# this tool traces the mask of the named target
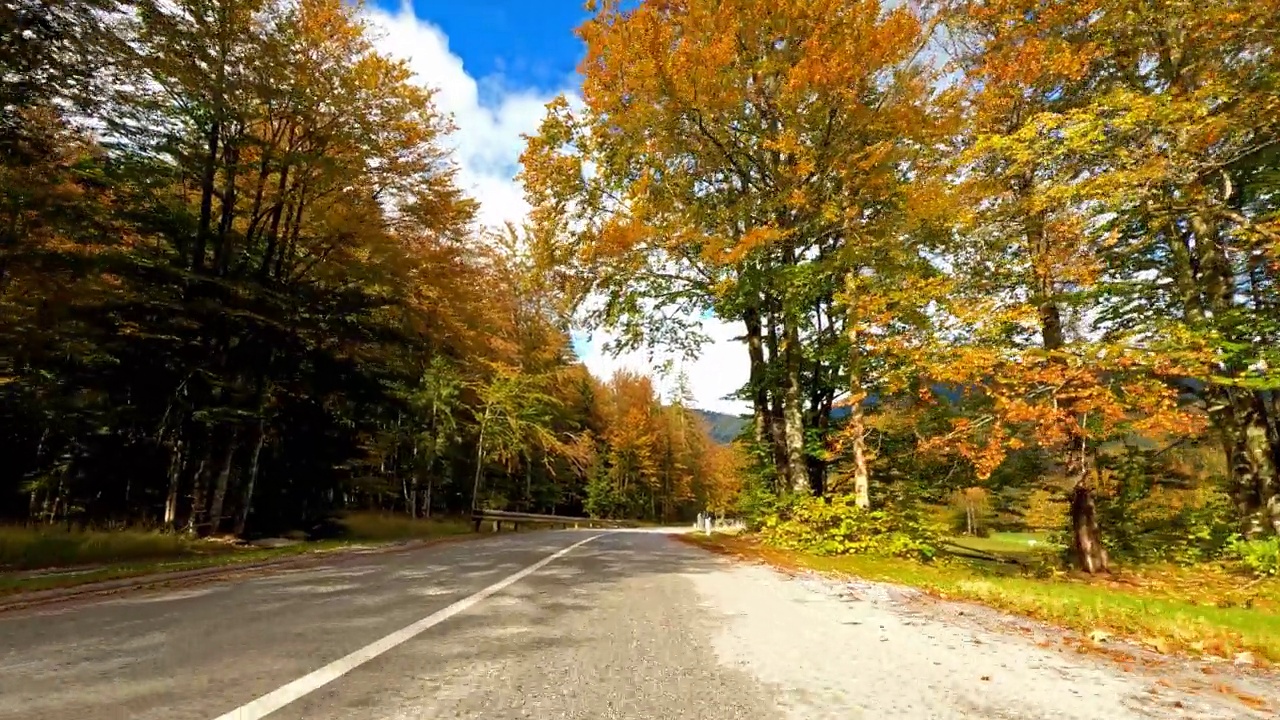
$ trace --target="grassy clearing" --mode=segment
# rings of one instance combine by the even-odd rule
[[[995,554],[1022,554],[1032,552],[1054,551],[1058,547],[1050,542],[1048,533],[993,533],[989,537],[957,536],[950,538],[951,542],[964,547]]]
[[[1231,657],[1248,650],[1262,663],[1280,663],[1280,578],[1253,582],[1216,567],[1186,568],[1150,567],[1124,571],[1105,579],[1060,575],[1044,579],[1017,574],[999,573],[981,564],[951,561],[926,565],[907,560],[861,556],[821,557],[763,547],[752,538],[685,535],[683,539],[716,551],[791,568],[803,568],[836,575],[846,575],[918,587],[938,597],[969,600],[1087,633],[1098,630],[1137,641],[1163,652],[1175,651]]]
[[[994,533],[988,537],[956,536],[947,539],[950,544],[960,548],[1010,559],[1022,563],[1030,563],[1040,558],[1056,554],[1061,550],[1060,546],[1049,542],[1049,533]]]
[[[280,547],[251,547],[220,540],[199,540],[172,533],[137,530],[100,531],[53,528],[0,527],[0,594],[43,590],[150,574],[252,563],[297,555],[337,550],[352,546],[459,536],[469,533],[472,527],[465,518],[413,520],[406,517],[355,512],[340,519],[343,530],[340,538],[296,543]]]

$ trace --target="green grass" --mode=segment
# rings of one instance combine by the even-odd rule
[[[235,549],[230,551],[163,561],[121,562],[79,570],[61,570],[45,574],[30,574],[0,573],[0,595],[22,592],[30,592],[76,586],[90,583],[156,574],[224,566],[241,565],[292,556],[340,549],[351,545],[351,541],[319,541],[274,548]]]
[[[960,535],[947,539],[950,543],[963,548],[1008,558],[1022,562],[1027,562],[1041,556],[1053,554],[1059,551],[1060,547],[1049,542],[1049,533],[994,533],[986,538]]]
[[[907,560],[861,556],[821,557],[763,547],[750,538],[684,536],[689,540],[721,552],[759,559],[785,567],[800,567],[837,575],[848,575],[918,587],[940,597],[971,600],[1087,633],[1099,630],[1141,642],[1158,649],[1233,657],[1237,652],[1250,651],[1263,661],[1280,662],[1280,580],[1251,581],[1214,566],[1187,569],[1158,567],[1133,569],[1109,578],[1085,578],[1062,574],[1047,578],[995,573],[980,564],[957,561],[923,564]]]
[[[173,533],[138,530],[68,530],[61,528],[0,527],[0,594],[44,590],[149,574],[244,564],[310,553],[330,551],[352,546],[459,536],[471,532],[471,525],[465,518],[413,519],[401,516],[366,513],[352,513],[340,519],[345,531],[339,539],[303,542],[281,547],[247,547],[222,541],[200,540]]]
[[[0,567],[9,570],[25,570],[102,563],[164,559],[227,551],[226,545],[216,546],[212,543],[201,543],[177,534],[152,531],[130,530],[107,531],[91,530],[70,530],[55,528],[0,527]]]

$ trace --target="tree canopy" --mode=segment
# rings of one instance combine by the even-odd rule
[[[667,521],[688,519],[723,495],[733,473],[732,450],[713,444],[691,408],[663,402],[643,377],[593,378],[573,355],[562,292],[538,272],[523,228],[480,228],[445,141],[453,126],[403,61],[380,53],[358,7],[339,0],[18,0],[0,14],[3,123],[0,128],[0,451],[8,460],[0,474],[0,516],[29,522],[162,525],[197,533],[266,533],[312,526],[343,508],[396,509],[416,517],[480,505],[526,511],[616,514]]]
[[[1007,486],[1013,466],[1024,491],[1061,493],[1077,564],[1093,573],[1109,566],[1097,501],[1116,443],[1154,442],[1169,447],[1211,438],[1223,448],[1226,471],[1219,488],[1234,500],[1236,526],[1245,537],[1280,534],[1280,383],[1276,366],[1280,217],[1277,213],[1277,33],[1280,9],[1274,2],[1106,2],[991,0],[885,3],[875,0],[675,1],[604,2],[578,31],[586,45],[581,106],[557,100],[526,150],[522,178],[532,206],[531,230],[539,263],[561,278],[583,321],[618,332],[620,349],[663,344],[696,353],[705,317],[738,324],[752,369],[740,396],[752,404],[755,469],[774,495],[851,494],[860,508],[902,492],[903,457],[876,452],[892,440],[918,469],[950,457],[947,479],[913,476],[912,490],[946,498],[953,479]]]

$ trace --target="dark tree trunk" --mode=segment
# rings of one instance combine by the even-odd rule
[[[253,448],[250,460],[249,468],[242,491],[241,502],[234,529],[234,533],[238,536],[243,536],[246,529],[249,515],[251,511],[256,481],[259,470],[261,453],[265,443],[266,436],[264,419],[259,418],[254,434]]]
[[[218,242],[215,249],[214,268],[218,274],[223,275],[227,273],[232,252],[232,230],[237,199],[237,181],[239,157],[239,145],[232,142],[225,145],[225,181],[222,197],[222,207],[218,230]]]
[[[207,447],[192,476],[192,485],[191,506],[186,525],[186,533],[195,534],[205,525],[207,509],[207,490],[208,484],[207,471],[209,464],[209,455],[212,451],[212,447]]]
[[[769,406],[769,399],[765,376],[766,370],[763,333],[760,311],[754,307],[749,307],[744,313],[743,317],[747,332],[746,336],[750,363],[750,388],[753,407],[754,437],[758,447],[763,450],[771,448],[772,436],[769,430],[770,415]]]
[[[1073,490],[1070,505],[1072,532],[1072,553],[1077,567],[1091,574],[1109,572],[1109,564],[1096,514],[1096,507],[1092,489],[1086,482],[1079,482]]]
[[[271,212],[271,218],[266,241],[261,260],[259,275],[261,282],[270,279],[273,262],[278,246],[278,240],[282,218],[285,214],[285,206],[289,207],[288,213],[291,217],[293,212],[292,204],[286,202],[284,198],[290,168],[285,164],[281,169],[277,186],[275,206]]]
[[[209,517],[207,534],[216,534],[221,524],[223,508],[229,484],[238,438],[238,430],[233,428],[229,433],[224,452],[217,471],[209,507]]]
[[[201,181],[201,196],[199,221],[196,240],[191,259],[191,267],[196,270],[202,270],[212,230],[212,212],[220,137],[221,124],[215,120],[209,128],[207,147]]]
[[[171,528],[176,528],[182,473],[185,464],[184,453],[184,445],[180,436],[174,439],[170,462],[168,484],[163,520],[164,525]]]

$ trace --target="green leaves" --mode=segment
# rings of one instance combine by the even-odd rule
[[[761,537],[764,542],[778,547],[824,555],[862,554],[913,558],[926,561],[935,557],[940,539],[935,530],[909,515],[889,509],[870,510],[856,507],[847,496],[836,496],[828,501],[821,498],[805,497],[796,498],[774,514],[767,515],[762,522]]]

